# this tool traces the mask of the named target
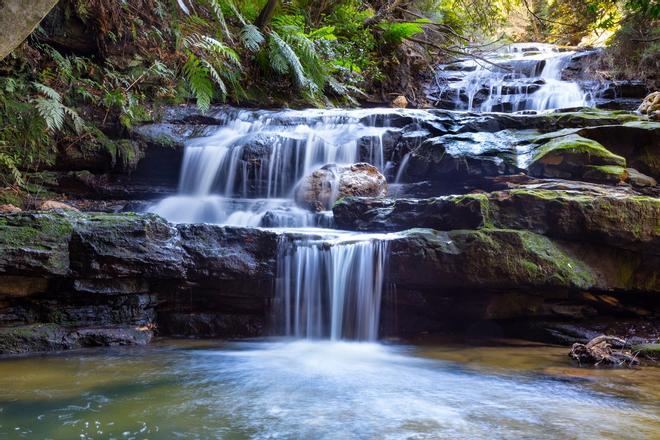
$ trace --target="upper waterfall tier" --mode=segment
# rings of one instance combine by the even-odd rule
[[[390,172],[393,152],[385,147],[387,137],[404,125],[417,120],[429,119],[433,116],[424,111],[379,109],[375,110],[233,111],[218,114],[213,125],[206,126],[204,136],[187,139],[179,184],[179,194],[162,201],[150,209],[171,221],[191,223],[204,222],[242,226],[324,227],[328,225],[327,215],[302,210],[293,204],[293,192],[299,181],[324,165],[368,162],[384,173]]]
[[[519,43],[507,46],[484,58],[476,58],[439,66],[430,96],[438,107],[483,112],[498,111],[509,112],[527,110],[543,110],[587,106],[591,106],[598,91],[592,85],[588,87],[575,81],[563,80],[562,74],[576,56],[576,51],[560,51],[556,46],[537,43]]]

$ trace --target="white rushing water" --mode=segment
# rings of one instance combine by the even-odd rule
[[[184,223],[209,223],[237,226],[278,228],[282,233],[279,245],[275,319],[278,334],[301,338],[338,340],[345,339],[375,341],[378,335],[380,308],[386,269],[388,236],[332,231],[332,212],[315,213],[296,206],[293,198],[296,185],[300,180],[322,166],[330,164],[350,164],[362,161],[370,163],[383,171],[389,166],[382,140],[387,132],[398,130],[392,126],[391,117],[405,111],[379,109],[375,110],[316,110],[269,112],[240,111],[219,116],[225,122],[208,136],[190,139],[185,149],[178,194],[163,200],[149,210],[173,222]],[[428,117],[428,113],[407,110],[404,115],[411,119]],[[300,228],[316,228],[309,232]]]
[[[544,110],[585,106],[591,105],[592,97],[575,82],[562,80],[562,73],[576,52],[568,51],[560,51],[556,46],[538,43],[519,43],[506,46],[484,59],[472,59],[441,66],[437,73],[437,83],[444,100],[451,100],[454,109],[485,112],[494,111]]]
[[[187,223],[202,222],[238,226],[299,227],[327,226],[327,214],[317,215],[297,208],[293,202],[293,192],[299,180],[326,164],[351,164],[359,162],[368,162],[383,171],[387,168],[389,158],[385,157],[383,138],[387,132],[398,129],[389,126],[387,118],[398,110],[381,109],[376,111],[314,110],[270,112],[239,111],[225,116],[226,122],[208,136],[190,139],[186,145],[180,179],[178,195],[164,199],[149,210],[174,222]],[[425,113],[408,111],[407,115],[426,117]]]
[[[276,297],[275,320],[281,332],[288,336],[312,338],[329,338],[333,340],[347,339],[373,341],[377,340],[381,300],[383,292],[388,248],[386,235],[365,235],[351,234],[329,239],[283,240],[280,244]]]

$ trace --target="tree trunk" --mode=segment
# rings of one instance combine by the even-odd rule
[[[4,58],[8,55],[17,47],[34,31],[41,21],[50,11],[59,0],[0,0],[0,60]]]
[[[278,4],[278,0],[268,0],[268,1],[261,11],[255,22],[256,26],[261,29],[265,28],[270,22],[275,12],[275,10]]]

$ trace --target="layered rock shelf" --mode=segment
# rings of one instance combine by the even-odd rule
[[[53,350],[86,346],[147,343],[153,336],[248,337],[272,334],[282,243],[299,241],[300,230],[265,229],[299,219],[312,219],[316,226],[378,235],[375,239],[388,241],[379,336],[407,337],[429,332],[482,333],[567,343],[583,341],[609,329],[643,343],[660,336],[657,315],[660,303],[660,188],[660,124],[629,112],[586,109],[533,114],[507,114],[409,110],[315,112],[257,112],[216,109],[202,116],[189,106],[166,111],[160,122],[137,127],[124,143],[134,148],[133,172],[122,161],[108,164],[103,152],[87,154],[83,161],[75,151],[60,151],[54,167],[31,177],[52,191],[48,196],[84,212],[57,209],[61,204],[36,200],[0,213],[0,353]],[[225,170],[224,188],[235,188],[214,200],[218,176],[208,181],[211,201],[221,211],[261,210],[248,227],[169,223],[158,215],[131,213],[151,209],[165,195],[176,193],[186,138],[211,134],[236,118],[275,128],[242,136],[232,155],[234,173]],[[298,166],[306,156],[296,126],[338,129],[331,134],[349,145],[355,161],[373,164],[312,167],[309,175]],[[287,187],[306,196],[277,205],[259,197],[285,197]],[[312,182],[313,170],[328,175]],[[313,148],[328,148],[322,139]]]

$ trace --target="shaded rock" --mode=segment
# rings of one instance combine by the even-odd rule
[[[245,283],[249,282],[268,281],[274,277],[276,252],[277,248],[277,235],[273,232],[254,229],[223,227],[207,225],[181,225],[177,226],[181,237],[181,244],[187,255],[185,265],[187,269],[187,279],[205,284],[216,285],[220,281],[240,280]],[[263,291],[252,291],[257,295],[268,294]]]
[[[152,330],[118,326],[97,328],[90,327],[78,329],[52,324],[35,324],[24,326],[0,328],[0,354],[16,354],[28,352],[53,351],[95,346],[147,344],[153,336]]]
[[[72,236],[70,247],[72,272],[81,277],[90,278],[133,277],[139,276],[147,278],[183,278],[185,273],[183,265],[184,253],[180,245],[177,230],[160,218],[154,215],[114,214],[93,214],[76,223]]]
[[[612,166],[623,167],[627,166],[625,158],[615,155],[597,142],[575,135],[569,135],[553,139],[537,148],[528,167],[528,171],[532,176],[555,178],[584,178],[586,174],[590,174],[593,178],[600,177],[611,179],[611,168],[596,169],[592,167]]]
[[[432,289],[449,288],[465,289],[472,288],[486,288],[492,289],[559,288],[587,289],[595,284],[595,276],[590,268],[569,254],[548,238],[526,231],[484,229],[480,231],[464,230],[441,232],[424,229],[408,231],[400,238],[390,243],[390,267],[398,286]]]
[[[624,182],[629,180],[629,176],[626,168],[619,166],[610,165],[608,166],[586,166],[585,170],[582,174],[582,178],[587,181],[601,182],[605,183],[616,184]]]
[[[347,197],[340,200],[332,207],[336,226],[341,229],[361,231],[397,231],[412,228],[429,228],[441,230],[464,229],[475,229],[483,226],[487,220],[487,204],[485,195],[476,194],[461,196],[448,196],[422,200],[414,199],[378,199]]]
[[[580,129],[577,133],[582,136],[596,141],[615,154],[625,157],[628,166],[657,179],[660,175],[660,151],[658,147],[660,143],[660,123],[644,121],[626,123],[622,125],[607,125]]]
[[[609,191],[594,192],[601,188],[580,187],[571,189],[522,188],[483,194],[473,194],[423,199],[385,199],[345,198],[336,203],[333,212],[336,225],[343,229],[363,231],[397,231],[418,227],[428,227],[440,230],[473,229],[490,225],[502,228],[528,230],[553,237],[583,241],[590,241],[657,255],[660,248],[660,199],[651,197],[623,193],[613,194]]]
[[[356,196],[383,197],[387,192],[387,183],[385,178],[374,166],[364,163],[346,166],[327,165],[315,171],[310,176],[304,177],[297,187],[295,193],[296,203],[302,207],[315,211],[321,211],[331,209],[335,201],[343,197]]]
[[[636,187],[653,187],[657,185],[657,181],[654,178],[647,176],[632,168],[626,168],[626,172],[628,176],[628,182],[632,185]]]
[[[70,218],[62,214],[22,213],[11,215],[0,215],[0,274],[15,275],[35,275],[39,276],[66,275],[69,270],[69,243],[73,228]]]
[[[5,296],[18,297],[29,296],[38,293],[42,293],[46,291],[48,287],[48,281],[46,278],[36,277],[6,276],[0,276],[0,296],[5,295]]]

